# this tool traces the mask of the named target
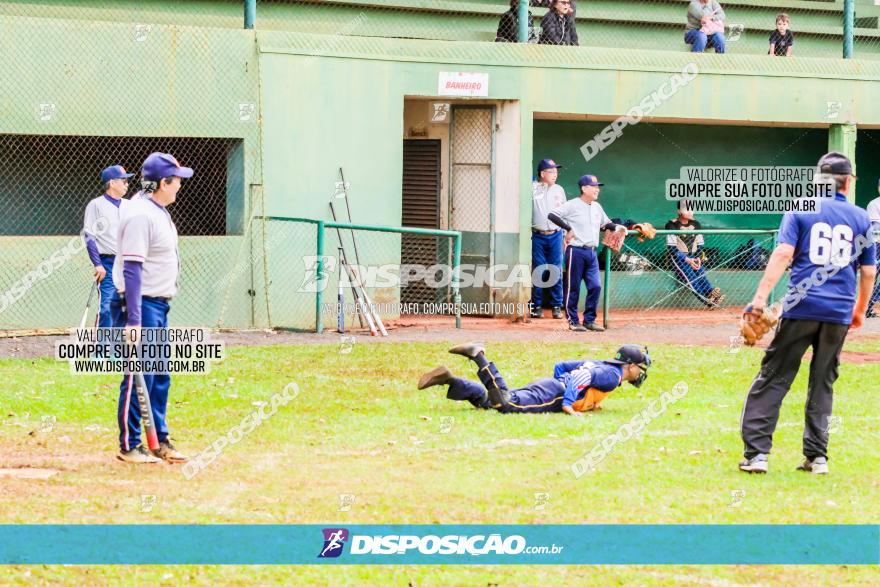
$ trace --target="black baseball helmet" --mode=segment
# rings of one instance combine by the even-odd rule
[[[605,361],[612,364],[625,365],[631,364],[638,366],[642,371],[638,378],[630,382],[635,387],[640,387],[647,378],[647,371],[652,363],[647,347],[642,347],[632,344],[627,344],[619,348],[614,358]]]

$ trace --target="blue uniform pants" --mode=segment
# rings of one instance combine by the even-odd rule
[[[542,307],[545,291],[549,294],[552,307],[560,307],[563,305],[562,276],[563,230],[550,235],[545,235],[532,232],[532,261],[533,271],[542,266],[550,265],[556,268],[555,280],[551,270],[542,271],[542,282],[552,281],[552,285],[546,288],[533,285],[531,302],[533,309]]]
[[[716,53],[721,54],[725,53],[725,48],[726,40],[723,33],[716,33],[711,35],[707,35],[698,29],[692,29],[685,32],[685,42],[692,46],[692,52],[704,52],[709,47],[714,47]]]
[[[706,275],[705,268],[701,265],[699,269],[695,270],[684,260],[673,254],[671,257],[675,268],[676,274],[680,281],[688,286],[691,291],[702,301],[706,302],[706,298],[713,288]]]
[[[113,282],[112,275],[114,261],[115,257],[111,255],[101,255],[101,261],[102,265],[106,271],[106,275],[99,284],[100,302],[98,316],[99,316],[98,327],[103,328],[108,328],[113,326],[113,319],[111,313],[111,301],[119,296]]]
[[[559,412],[562,408],[562,402],[565,386],[559,381],[549,378],[544,378],[532,382],[521,388],[509,390],[510,398],[509,405],[499,410],[506,413],[528,413]],[[490,408],[487,389],[508,390],[507,385],[494,364],[490,362],[477,372],[482,385],[472,381],[460,378],[453,378],[450,382],[446,398],[461,401],[468,401],[478,408]]]
[[[141,420],[133,373],[125,373],[120,388],[118,407],[118,418],[120,450],[129,451],[141,444]],[[169,434],[166,418],[166,412],[171,379],[170,373],[143,374],[151,404],[153,420],[155,424],[159,442],[167,440]],[[168,328],[167,315],[171,305],[165,300],[144,296],[142,300],[142,328]],[[116,327],[125,328],[126,315],[121,306],[122,299],[118,297],[113,304],[113,315],[117,320]]]
[[[588,248],[569,246],[565,252],[565,266],[564,285],[567,317],[570,324],[575,325],[579,324],[578,315],[578,307],[581,282],[586,282],[587,294],[583,316],[583,325],[595,322],[597,314],[597,309],[601,291],[601,284],[598,259],[595,248]]]

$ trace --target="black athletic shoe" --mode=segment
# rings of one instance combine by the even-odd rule
[[[564,313],[562,308],[557,306],[552,308],[552,318],[555,319],[560,319],[564,318]]]
[[[542,319],[543,317],[543,310],[540,308],[533,308],[530,313],[530,317],[534,319]]]
[[[473,360],[479,353],[484,352],[484,345],[480,342],[471,342],[469,343],[461,344],[449,349],[448,353],[461,355]]]
[[[584,328],[587,330],[597,332],[604,332],[605,328],[599,325],[595,322],[591,322],[586,324],[585,323]]]
[[[448,383],[453,376],[450,370],[445,366],[440,366],[426,373],[419,379],[418,386],[419,390],[438,385],[442,385]]]

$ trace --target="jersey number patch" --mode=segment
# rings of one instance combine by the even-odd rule
[[[854,234],[851,226],[840,224],[833,227],[826,223],[821,222],[813,225],[811,230],[809,256],[811,262],[817,265],[826,265],[830,264],[837,267],[846,267],[852,260]]]

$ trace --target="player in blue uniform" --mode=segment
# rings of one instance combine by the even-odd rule
[[[747,313],[754,309],[763,311],[769,295],[791,262],[789,290],[782,303],[784,310],[774,337],[767,349],[758,374],[751,385],[742,412],[741,431],[745,448],[740,470],[751,473],[767,473],[773,434],[778,420],[781,403],[797,374],[806,349],[812,348],[803,440],[804,461],[797,469],[820,474],[827,473],[828,429],[832,412],[832,387],[838,376],[839,356],[849,329],[859,328],[863,323],[876,273],[876,261],[867,212],[846,200],[853,186],[852,166],[849,158],[833,151],[820,158],[817,171],[831,176],[837,192],[833,200],[823,199],[819,213],[785,215],[780,226],[779,243],[773,253]]]
[[[642,349],[636,345],[625,345],[618,350],[615,358],[603,361],[566,361],[555,364],[553,377],[539,379],[518,388],[510,389],[493,363],[486,358],[483,346],[477,342],[455,346],[448,352],[464,356],[476,363],[481,384],[454,376],[446,366],[440,366],[423,375],[418,382],[418,390],[437,385],[448,385],[447,398],[456,401],[467,401],[478,408],[487,409],[491,408],[503,413],[526,413],[565,412],[571,415],[581,416],[583,412],[601,409],[599,405],[606,396],[626,381],[639,388],[646,379],[651,360],[646,349]]]

